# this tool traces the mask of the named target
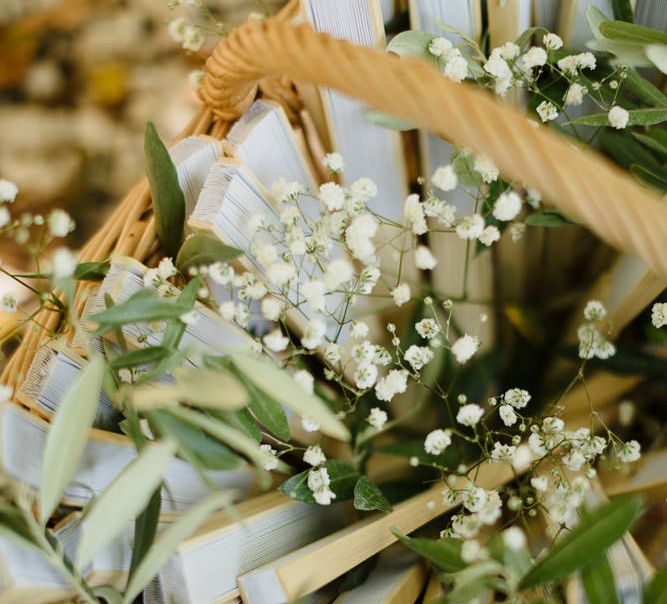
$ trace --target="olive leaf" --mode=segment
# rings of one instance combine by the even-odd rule
[[[448,538],[444,538],[436,540],[424,538],[413,538],[405,535],[396,530],[392,530],[393,534],[407,547],[419,554],[444,571],[449,572],[456,572],[462,570],[467,566],[461,557],[462,542],[460,539]]]
[[[642,498],[636,497],[618,499],[600,507],[583,518],[579,525],[557,542],[551,549],[521,580],[520,587],[524,589],[556,580],[584,567],[603,555],[610,546],[621,538],[631,527],[641,514],[643,507]]]
[[[190,309],[186,306],[179,304],[171,299],[159,297],[154,290],[146,288],[134,294],[124,302],[113,306],[91,316],[91,320],[101,325],[108,326],[124,325],[134,323],[142,323],[179,317]]]
[[[39,496],[39,513],[41,521],[45,523],[57,506],[65,489],[74,475],[88,438],[88,431],[94,420],[98,407],[105,367],[103,359],[99,356],[94,356],[81,372],[61,400],[53,417],[47,435],[42,458],[42,484]]]
[[[80,572],[96,553],[116,537],[147,505],[155,490],[161,483],[164,470],[176,451],[176,443],[172,440],[163,440],[143,448],[139,455],[117,476],[100,496],[92,503],[81,524],[81,537],[77,549],[75,566]]]
[[[586,567],[581,572],[581,580],[585,591],[588,604],[618,604],[618,599],[615,584],[613,572],[606,555],[599,558]]]
[[[667,44],[667,33],[662,32],[648,27],[622,21],[607,21],[600,24],[599,28],[602,35],[611,40],[615,40],[623,42],[627,42],[645,44]]]
[[[261,390],[269,394],[279,402],[296,412],[318,423],[322,432],[337,439],[347,441],[350,436],[346,427],[334,414],[319,397],[308,392],[296,382],[293,377],[270,361],[251,357],[247,355],[236,354],[231,356],[232,361],[238,370]]]
[[[177,549],[181,542],[190,536],[212,512],[223,507],[231,505],[237,494],[232,490],[211,493],[194,505],[175,522],[162,532],[141,561],[128,583],[124,596],[123,603],[130,604],[139,593],[161,569]]]
[[[243,252],[238,249],[223,243],[216,237],[205,234],[196,234],[186,239],[179,251],[176,260],[176,265],[179,271],[185,274],[190,267],[197,267],[212,264],[216,262],[227,262],[240,256]]]
[[[168,151],[159,136],[153,123],[148,121],[145,131],[144,147],[146,168],[153,204],[156,232],[159,242],[166,255],[175,257],[180,247],[183,234],[185,215],[185,202],[183,193],[179,185],[177,172]]]
[[[628,126],[641,125],[645,126],[659,124],[667,120],[667,107],[654,107],[652,108],[628,110]],[[596,113],[578,118],[567,123],[594,126],[609,126],[608,113]]]

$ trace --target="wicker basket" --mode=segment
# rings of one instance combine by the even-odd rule
[[[204,133],[222,140],[233,122],[242,115],[259,94],[280,102],[292,120],[298,120],[299,99],[291,82],[303,82],[333,88],[382,111],[409,119],[419,126],[430,130],[455,144],[489,156],[506,175],[540,191],[548,202],[584,224],[598,237],[619,250],[639,256],[660,279],[667,279],[667,207],[653,194],[637,185],[628,174],[588,148],[579,148],[547,127],[538,127],[518,111],[481,90],[450,82],[424,61],[400,58],[316,33],[309,25],[295,26],[290,22],[299,5],[291,1],[279,15],[262,21],[252,20],[235,30],[217,46],[206,64],[206,73],[200,93],[202,106],[178,138]],[[152,265],[160,259],[148,183],[144,178],[126,195],[108,221],[80,251],[80,262],[103,261],[116,252]],[[20,384],[44,336],[40,331],[29,331],[2,373],[1,381],[14,386]],[[45,309],[36,321],[52,332],[62,317]],[[85,301],[86,285],[78,287],[79,306]]]

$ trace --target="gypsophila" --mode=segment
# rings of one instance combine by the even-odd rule
[[[543,101],[537,106],[536,110],[541,120],[545,122],[551,121],[557,119],[558,115],[558,110],[556,106],[552,103],[548,101]]]
[[[597,321],[601,320],[605,318],[607,314],[606,310],[604,306],[600,301],[596,300],[591,300],[587,302],[583,312],[584,318],[589,321]]]
[[[394,396],[405,392],[407,388],[407,381],[408,375],[406,371],[397,369],[393,369],[388,372],[388,374],[380,379],[375,386],[375,394],[378,399],[386,402],[390,402]]]
[[[11,203],[14,202],[18,193],[18,189],[17,185],[13,182],[5,179],[0,179],[0,203],[9,202]]]
[[[414,256],[415,258],[415,264],[418,269],[425,270],[432,270],[437,264],[437,260],[428,247],[421,245],[416,248]]]
[[[334,173],[338,173],[344,171],[345,163],[343,157],[340,153],[335,152],[331,153],[327,153],[324,158],[324,164],[326,168],[330,171]]]
[[[513,191],[508,191],[510,192],[501,193],[495,203],[492,214],[497,220],[504,221],[509,221],[514,219],[518,215],[521,210],[522,205],[522,201],[518,194]]]
[[[276,469],[278,466],[278,459],[276,456],[276,451],[268,444],[263,444],[259,446],[264,458],[263,467],[264,469],[270,471]]]
[[[381,409],[377,407],[373,407],[370,411],[369,415],[367,419],[368,423],[374,428],[378,430],[382,429],[388,420],[388,416],[386,412]]]
[[[411,297],[411,293],[410,288],[408,284],[400,284],[391,291],[391,294],[395,304],[399,307],[408,302]]]
[[[479,342],[477,338],[466,334],[465,335],[457,339],[452,346],[451,350],[459,364],[463,364],[472,358],[479,348]]]
[[[456,418],[457,422],[468,427],[473,427],[478,424],[484,413],[483,409],[479,405],[472,403],[463,406],[459,408]]]
[[[424,449],[426,453],[433,455],[439,455],[443,453],[446,448],[452,443],[451,434],[451,430],[436,429],[428,434],[424,442]]]
[[[511,427],[513,425],[518,421],[518,419],[513,407],[508,404],[504,404],[499,407],[499,415],[505,426]]]
[[[619,106],[613,106],[608,113],[608,117],[609,123],[613,128],[618,129],[623,129],[627,126],[630,116],[629,112],[625,109]]]
[[[491,159],[483,155],[479,155],[475,157],[474,166],[474,170],[479,173],[485,183],[490,183],[496,181],[499,175],[499,170]]]
[[[478,214],[464,217],[456,228],[456,233],[459,238],[466,240],[473,240],[479,238],[483,233],[485,226],[484,220],[482,216]]]
[[[437,336],[440,332],[440,328],[435,320],[426,318],[421,320],[415,324],[415,328],[417,332],[422,338],[430,340]]]
[[[652,306],[651,315],[651,320],[654,327],[658,329],[667,325],[667,302],[662,303],[656,303]]]
[[[433,359],[434,353],[429,347],[422,347],[415,345],[411,345],[404,354],[404,360],[410,364],[414,371],[419,371],[429,362]]]
[[[528,402],[531,400],[531,396],[529,392],[525,390],[517,388],[514,388],[507,390],[503,396],[503,399],[505,403],[517,409],[523,408],[527,406]]]
[[[310,445],[306,450],[303,456],[303,460],[305,463],[314,467],[320,466],[326,462],[326,457],[319,445]]]

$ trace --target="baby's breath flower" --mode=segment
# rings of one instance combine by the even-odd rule
[[[558,110],[556,106],[552,103],[548,101],[543,101],[538,105],[536,110],[540,118],[544,122],[551,121],[557,119],[558,115]]]
[[[326,266],[324,273],[324,283],[328,290],[334,290],[351,280],[354,276],[354,268],[348,261],[343,258],[335,258]]]
[[[583,314],[586,320],[591,321],[598,321],[606,318],[607,312],[604,306],[600,301],[596,300],[589,300],[586,304],[584,309]]]
[[[518,420],[518,419],[513,407],[510,405],[504,404],[499,407],[499,415],[504,424],[509,427],[515,424]]]
[[[503,444],[499,442],[495,442],[492,450],[490,454],[490,458],[496,461],[511,461],[513,457],[516,452],[516,446]]]
[[[422,245],[418,245],[415,251],[415,264],[418,269],[425,270],[432,270],[436,265],[438,261],[437,260],[428,247]]]
[[[482,548],[477,540],[471,539],[463,541],[460,554],[463,561],[470,564],[477,561],[486,559],[488,557],[488,553],[485,548]]]
[[[461,53],[458,49],[454,49],[449,53],[447,62],[443,71],[443,75],[452,82],[459,83],[465,80],[468,74],[468,63]]]
[[[299,290],[312,309],[318,311],[323,311],[325,308],[325,286],[323,282],[319,280],[312,280],[303,284]]]
[[[188,76],[188,82],[191,87],[196,90],[200,88],[204,80],[205,72],[200,69],[189,71]]]
[[[367,419],[368,423],[377,430],[381,430],[384,426],[388,420],[388,416],[386,412],[381,409],[377,407],[373,407],[370,411],[369,415]]]
[[[525,549],[526,545],[526,537],[524,532],[517,526],[513,526],[503,531],[502,536],[503,542],[506,547],[512,551],[520,551]]]
[[[549,50],[557,50],[563,47],[563,42],[561,38],[557,35],[553,33],[548,33],[543,36],[543,43],[545,47]]]
[[[472,427],[478,424],[484,413],[483,409],[479,405],[472,403],[460,407],[456,417],[457,422],[468,427]]]
[[[0,203],[8,202],[13,203],[18,193],[18,189],[17,185],[13,182],[5,179],[0,179]]]
[[[608,113],[608,119],[611,126],[616,129],[623,129],[627,126],[629,119],[629,112],[625,109],[619,106],[613,106]]]
[[[302,417],[301,424],[305,431],[310,433],[319,431],[320,427],[319,423],[307,417]]]
[[[55,209],[49,214],[48,221],[49,232],[52,236],[61,238],[65,236],[74,229],[74,223],[68,213],[60,209]]]
[[[358,366],[353,375],[357,387],[361,389],[366,389],[372,387],[377,379],[378,373],[377,367],[373,364],[364,363],[364,364]]]
[[[429,433],[426,437],[424,444],[424,449],[426,453],[434,455],[440,455],[451,443],[451,430],[446,430],[438,429]]]
[[[660,328],[667,325],[667,301],[662,303],[657,303],[653,304],[651,314],[651,320],[654,327],[659,329]]]
[[[4,206],[0,206],[0,228],[2,228],[9,224],[11,220],[11,216],[9,210]]]
[[[319,191],[319,199],[329,211],[339,210],[343,208],[345,200],[345,194],[343,189],[337,183],[329,182],[320,186]]]
[[[309,470],[307,482],[308,487],[312,492],[314,498],[319,505],[329,505],[336,496],[334,492],[329,487],[331,481],[327,469],[323,467],[316,469]]]
[[[446,192],[455,189],[458,183],[458,178],[452,165],[443,165],[436,169],[431,178],[433,185]]]
[[[276,260],[267,268],[267,277],[271,283],[278,287],[286,285],[291,281],[296,278],[296,269],[294,265],[283,260]]]
[[[564,98],[564,104],[567,106],[580,106],[583,102],[583,98],[588,92],[587,88],[575,82],[576,83],[572,83],[568,89]]]
[[[463,364],[470,360],[477,351],[479,347],[479,340],[475,337],[465,334],[465,335],[457,339],[452,346],[451,350],[459,364]]]
[[[404,360],[410,364],[414,371],[419,371],[429,362],[433,359],[434,353],[429,347],[422,347],[415,345],[411,345],[404,354]]]
[[[315,349],[323,343],[326,330],[324,322],[318,319],[313,319],[306,325],[301,341],[302,345],[307,349],[311,350]]]
[[[288,182],[285,178],[280,178],[271,185],[271,195],[279,202],[287,202],[291,200],[295,200],[302,191],[302,187],[299,182],[293,181]]]
[[[399,285],[392,290],[391,294],[395,304],[399,307],[408,302],[411,297],[411,293],[409,285],[404,283]]]
[[[377,187],[373,180],[366,177],[362,177],[353,182],[350,188],[350,195],[356,200],[365,204],[370,200],[377,196]]]
[[[372,240],[376,233],[378,228],[378,224],[375,218],[370,214],[362,214],[355,217],[345,231],[345,241],[348,248],[353,256],[362,262],[366,263],[373,259],[375,252],[375,247]]]
[[[260,449],[264,457],[263,468],[269,471],[276,469],[278,466],[278,459],[276,456],[276,450],[272,448],[270,444],[261,444]]]
[[[432,319],[427,318],[422,320],[415,324],[416,330],[421,337],[429,340],[437,336],[440,330],[438,325],[436,321]]]
[[[459,238],[466,240],[473,240],[479,238],[484,231],[485,225],[483,217],[479,214],[475,214],[473,215],[463,217],[461,221],[456,228],[456,233]]]
[[[513,388],[506,391],[503,396],[505,403],[510,405],[515,408],[518,409],[525,407],[531,399],[531,396],[529,392],[525,390],[517,388]]]
[[[522,69],[529,70],[535,67],[543,66],[547,60],[547,53],[543,48],[533,46],[520,58],[519,62]]]
[[[519,222],[515,222],[510,225],[509,230],[510,236],[512,241],[515,242],[521,239],[525,233],[526,227],[525,223]]]
[[[324,158],[324,164],[327,169],[331,172],[336,173],[343,171],[345,164],[343,156],[340,153],[334,152],[332,153],[327,153]]]
[[[507,42],[496,49],[503,58],[507,60],[511,60],[516,58],[520,53],[520,47],[516,44],[512,42]]]
[[[490,56],[483,66],[484,70],[496,78],[502,79],[511,77],[512,73],[510,68],[506,60],[502,56],[500,48],[494,48]]]
[[[184,49],[191,52],[196,52],[200,50],[205,40],[204,34],[200,28],[196,26],[186,26],[183,34],[183,38],[181,43],[183,48]]]
[[[286,349],[289,343],[289,338],[283,335],[279,328],[274,329],[274,330],[263,337],[263,341],[266,347],[270,350],[274,352],[280,352]]]
[[[494,205],[493,211],[493,215],[497,220],[504,221],[509,221],[515,218],[519,213],[521,211],[522,201],[518,194],[514,191],[511,191],[500,194]]]
[[[404,393],[407,388],[407,379],[408,375],[405,370],[393,369],[388,372],[388,374],[380,379],[375,386],[375,395],[380,401],[390,402],[396,394]]]
[[[185,325],[192,326],[196,325],[199,319],[200,315],[196,309],[193,309],[179,316],[179,320]]]
[[[320,466],[326,462],[326,457],[321,448],[320,445],[311,445],[305,450],[303,457],[303,461],[308,464],[314,467]]]
[[[187,26],[185,19],[181,17],[182,18],[178,18],[170,20],[168,24],[168,33],[173,40],[180,43],[184,40],[184,37]]]
[[[440,57],[447,54],[453,47],[452,43],[448,38],[444,37],[436,37],[431,40],[428,47],[428,50],[433,56]]]
[[[0,310],[4,313],[10,314],[16,312],[17,308],[17,301],[16,296],[12,293],[4,293],[0,298]]]
[[[416,194],[411,194],[406,199],[404,206],[404,212],[407,224],[411,229],[414,234],[419,235],[423,234],[427,232],[427,226],[425,217],[424,206],[419,200],[419,196]]]
[[[300,385],[303,390],[310,394],[314,393],[314,378],[312,374],[306,370],[302,369],[295,372],[293,376],[294,380]]]
[[[261,311],[264,318],[271,321],[275,321],[279,320],[283,310],[283,304],[277,299],[273,297],[267,297],[262,300],[261,305]]]
[[[476,155],[474,163],[474,170],[479,173],[483,181],[487,183],[495,182],[499,175],[499,170],[493,161],[488,157],[484,155]]]
[[[488,247],[500,239],[500,232],[498,228],[494,225],[489,225],[483,229],[482,233],[478,237],[479,242]]]
[[[532,487],[538,492],[543,493],[547,491],[548,485],[548,476],[541,476],[539,477],[535,477],[531,478],[530,482]]]
[[[52,258],[52,272],[54,277],[59,278],[64,278],[71,277],[76,269],[77,263],[76,258],[69,249],[62,247],[55,249]]]
[[[618,452],[618,456],[621,461],[625,463],[629,463],[637,461],[640,457],[641,446],[636,440],[632,440],[625,443]]]
[[[333,365],[339,363],[341,359],[340,350],[339,346],[335,343],[332,342],[327,344],[324,351],[324,357],[327,362]]]

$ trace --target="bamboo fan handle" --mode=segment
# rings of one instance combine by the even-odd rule
[[[308,25],[295,26],[288,22],[269,18],[262,21],[249,21],[235,30],[217,46],[206,64],[206,73],[200,93],[203,100],[221,120],[232,120],[241,116],[255,99],[259,83],[266,77],[287,76],[292,80],[326,86],[358,99],[376,109],[405,118],[436,133],[455,144],[489,156],[503,173],[523,184],[538,189],[554,206],[583,223],[600,238],[620,250],[638,255],[658,275],[667,279],[667,209],[655,195],[637,185],[629,175],[591,149],[578,147],[548,127],[535,128],[524,115],[481,89],[451,82],[425,61],[398,57],[317,33]]]

